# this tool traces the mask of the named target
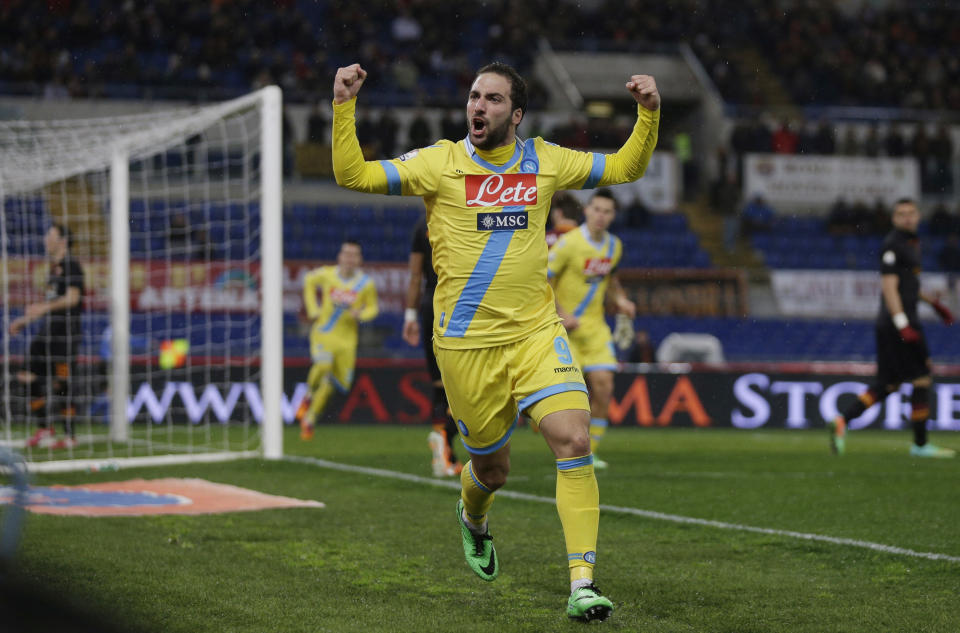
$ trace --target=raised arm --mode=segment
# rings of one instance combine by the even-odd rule
[[[368,74],[358,64],[338,68],[334,83],[332,146],[333,169],[336,181],[339,185],[353,190],[374,193],[388,193],[387,177],[383,167],[376,161],[365,161],[357,138],[355,116],[356,96]]]
[[[661,101],[654,77],[647,75],[633,75],[626,84],[627,89],[638,104],[636,122],[629,138],[617,152],[607,156],[604,172],[599,184],[603,185],[630,182],[642,177],[650,161],[657,142],[660,114],[660,105]]]

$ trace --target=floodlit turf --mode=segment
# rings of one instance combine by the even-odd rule
[[[501,562],[501,576],[491,584],[477,579],[464,562],[453,510],[457,493],[451,488],[289,462],[252,461],[35,477],[37,484],[71,484],[137,477],[197,476],[270,493],[323,501],[328,507],[204,516],[89,519],[30,515],[21,550],[18,579],[70,604],[136,630],[174,632],[276,631],[385,632],[457,631],[536,632],[579,630],[583,625],[564,617],[568,585],[560,526],[554,506],[533,499],[499,498],[492,507],[491,524]],[[611,511],[602,512],[597,583],[617,608],[601,627],[618,631],[762,632],[921,631],[955,633],[960,629],[960,562],[937,560],[784,536],[665,521]],[[845,458],[830,456],[825,432],[611,429],[600,452],[611,468],[599,474],[602,504],[736,524],[864,541],[960,558],[960,460],[918,460],[907,456],[907,433],[869,432],[851,434]],[[286,433],[286,453],[429,477],[427,427],[323,426],[312,443],[300,443],[293,428]],[[521,427],[514,435],[509,490],[552,499],[556,470],[542,438]],[[935,441],[960,449],[960,435],[936,433]]]

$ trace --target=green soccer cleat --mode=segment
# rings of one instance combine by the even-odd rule
[[[602,596],[598,588],[592,584],[579,587],[572,592],[568,600],[567,613],[568,617],[587,622],[595,620],[603,621],[613,612],[613,605],[610,600]]]
[[[846,424],[841,417],[827,423],[826,425],[830,435],[830,444],[831,452],[836,455],[843,455],[845,452],[845,446]]]
[[[952,449],[944,448],[936,446],[930,443],[920,446],[912,443],[910,450],[910,455],[915,457],[936,458],[952,458],[956,456],[956,451]]]
[[[457,500],[457,516],[461,531],[464,553],[468,566],[482,579],[486,581],[492,581],[497,577],[499,570],[499,561],[492,542],[493,538],[489,533],[478,535],[470,530],[463,518],[463,503],[461,498]]]

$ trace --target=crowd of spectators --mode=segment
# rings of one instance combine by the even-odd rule
[[[872,205],[868,205],[860,199],[852,203],[842,198],[836,201],[829,211],[827,217],[827,231],[833,235],[883,235],[890,231],[891,225],[890,219],[892,210],[879,199]]]
[[[942,123],[932,127],[922,123],[893,123],[882,126],[874,121],[863,131],[852,125],[846,125],[838,135],[836,125],[826,120],[799,122],[786,119],[776,122],[762,118],[741,120],[733,127],[728,144],[731,151],[738,157],[750,152],[763,153],[830,155],[874,157],[913,157],[918,160],[922,192],[936,194],[950,194],[953,190],[952,162],[954,154],[954,146],[948,125]]]
[[[359,60],[370,73],[371,94],[384,95],[391,105],[452,105],[460,102],[477,66],[495,58],[514,64],[528,77],[542,36],[559,49],[648,51],[688,42],[728,103],[764,105],[769,98],[753,79],[758,71],[735,55],[747,41],[755,44],[796,103],[878,105],[960,110],[959,11],[932,3],[918,10],[866,7],[852,14],[831,0],[807,0],[786,5],[759,0],[744,0],[732,9],[727,2],[692,0],[652,3],[641,0],[560,0],[565,6],[559,10],[556,0],[486,0],[482,2],[449,2],[445,0],[271,0],[151,0],[108,2],[101,0],[4,1],[0,5],[0,90],[59,98],[88,96],[211,99],[238,94],[268,83],[280,83],[290,101],[311,101],[327,93],[337,65]],[[544,99],[545,92],[534,82],[531,106]]]
[[[960,60],[955,52],[960,48],[960,8],[953,2],[933,2],[863,3],[852,12],[849,3],[839,3],[832,0],[808,0],[794,3],[785,11],[781,3],[753,2],[755,29],[751,36],[796,104],[862,105],[943,110],[960,110]]]

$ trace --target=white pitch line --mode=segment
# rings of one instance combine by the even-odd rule
[[[960,563],[960,556],[955,556],[932,552],[922,552],[905,548],[867,541],[816,534],[752,526],[664,513],[634,508],[601,504],[600,509],[607,512],[630,515],[669,522],[776,536],[848,546],[923,559],[956,563]],[[284,456],[285,461],[298,462],[335,470],[400,480],[456,490],[460,490],[461,486],[459,482],[432,478],[394,471],[346,464],[316,458],[299,456]],[[506,490],[497,490],[496,495],[500,497],[554,505],[556,498]]]

